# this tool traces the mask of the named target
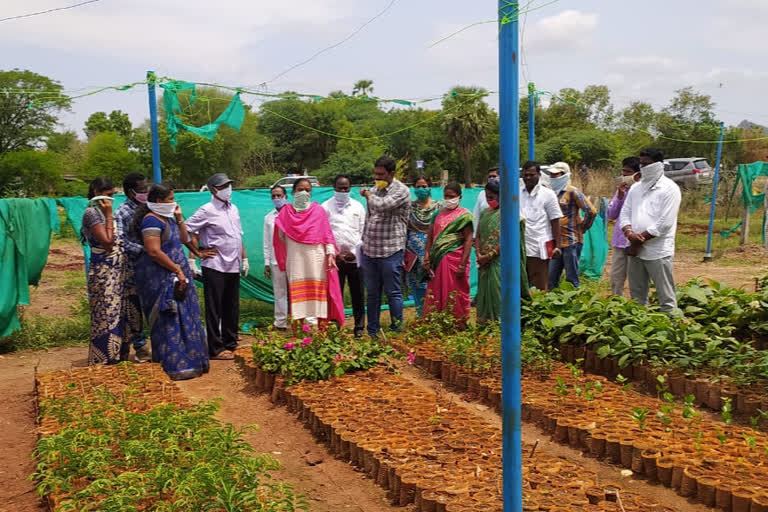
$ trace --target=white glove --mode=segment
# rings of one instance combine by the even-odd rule
[[[242,261],[242,273],[244,277],[247,277],[249,273],[250,268],[248,259],[244,258]]]
[[[201,271],[198,266],[195,258],[189,258],[188,261],[189,266],[192,271],[195,275],[201,274]]]

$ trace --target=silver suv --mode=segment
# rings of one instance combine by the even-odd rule
[[[664,161],[665,171],[665,175],[682,186],[691,187],[703,184],[712,184],[714,171],[705,158],[690,157],[692,158],[673,158]]]

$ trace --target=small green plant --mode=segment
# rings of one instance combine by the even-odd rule
[[[565,381],[562,377],[558,376],[556,379],[555,391],[562,399],[569,394],[568,387]]]
[[[628,378],[624,377],[623,375],[619,374],[616,378],[617,383],[621,385],[622,387],[622,391],[625,393],[631,390],[632,385]]]
[[[721,410],[721,417],[723,421],[726,425],[730,425],[732,422],[732,398],[724,398]]]
[[[637,423],[640,429],[645,430],[646,426],[646,420],[649,412],[648,408],[644,407],[640,408],[641,407],[633,407],[633,411],[631,416],[633,420]]]

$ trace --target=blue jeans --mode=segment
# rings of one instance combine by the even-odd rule
[[[568,247],[561,249],[561,258],[550,258],[549,267],[549,289],[558,288],[563,268],[565,268],[566,276],[566,280],[576,287],[579,287],[579,262],[582,245],[581,243],[577,243]]]
[[[391,320],[391,329],[398,330],[402,329],[403,315],[402,274],[403,252],[402,250],[386,258],[371,258],[363,253],[361,259],[364,282],[367,290],[367,331],[372,337],[381,330],[380,321],[381,295],[382,291],[387,295]]]

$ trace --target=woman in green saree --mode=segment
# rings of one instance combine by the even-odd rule
[[[479,268],[476,302],[477,322],[481,324],[500,320],[501,306],[501,282],[500,241],[499,182],[490,182],[485,187],[486,199],[490,208],[483,211],[480,217],[475,244],[476,255]],[[524,219],[521,218],[520,224],[521,248],[521,297],[525,299],[530,298],[527,279],[525,262]]]
[[[428,235],[423,267],[429,280],[423,313],[428,314],[432,312],[450,310],[460,326],[465,325],[469,317],[470,309],[469,284],[469,261],[473,237],[473,217],[470,211],[459,206],[461,195],[461,186],[455,183],[450,183],[444,189],[444,198],[439,213],[434,219]]]

